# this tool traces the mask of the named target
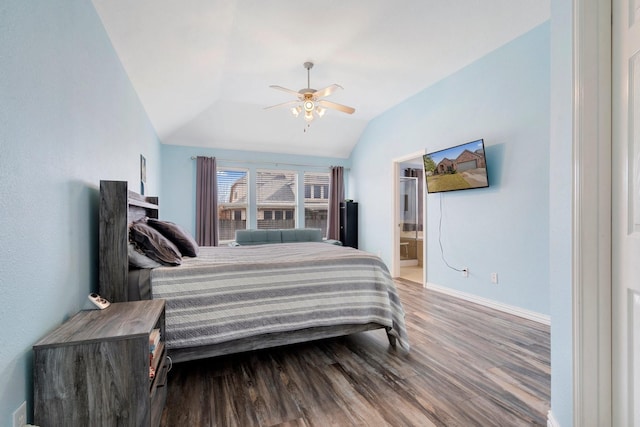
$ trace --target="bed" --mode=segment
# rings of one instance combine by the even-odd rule
[[[317,242],[228,247],[200,247],[197,257],[183,257],[180,266],[164,266],[151,269],[130,269],[128,251],[130,224],[145,218],[158,218],[158,197],[145,197],[129,190],[125,181],[100,181],[99,260],[99,293],[112,303],[140,299],[164,299],[166,304],[166,345],[173,362],[179,362],[345,335],[368,330],[384,328],[393,347],[398,341],[403,348],[409,349],[402,306],[393,282],[385,265],[378,257],[356,249]]]

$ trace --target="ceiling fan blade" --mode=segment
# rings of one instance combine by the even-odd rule
[[[324,107],[333,109],[350,114],[354,113],[355,109],[351,107],[336,103],[324,100],[319,100],[318,104]]]
[[[264,107],[265,111],[267,109],[271,109],[281,107],[292,105],[299,104],[300,101],[298,100],[291,100],[293,101],[289,101],[282,103],[266,107]]]
[[[334,84],[327,87],[317,91],[313,94],[315,98],[319,100],[319,99],[330,95],[339,89],[343,89],[343,87],[337,84]]]
[[[270,87],[275,89],[278,90],[283,91],[290,94],[294,95],[298,98],[302,97],[301,96],[301,94],[297,91],[296,91],[276,85],[270,85]]]

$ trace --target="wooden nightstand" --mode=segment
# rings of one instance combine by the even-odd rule
[[[34,345],[34,421],[38,426],[158,426],[165,403],[167,391],[166,382],[167,374],[166,351],[164,347],[165,315],[163,299],[112,304],[104,310],[81,311],[44,338]],[[156,358],[155,376],[150,378],[150,352],[149,337],[155,328],[160,330],[161,339]]]

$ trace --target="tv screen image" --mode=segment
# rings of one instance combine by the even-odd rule
[[[427,189],[428,193],[433,193],[489,187],[483,138],[471,142],[426,154],[423,157]]]

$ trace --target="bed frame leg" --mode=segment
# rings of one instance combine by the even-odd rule
[[[397,341],[395,336],[394,336],[390,334],[391,328],[387,328],[389,327],[385,328],[389,342],[391,347],[396,348]]]

